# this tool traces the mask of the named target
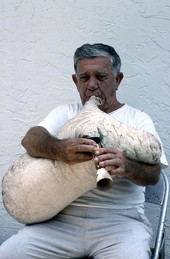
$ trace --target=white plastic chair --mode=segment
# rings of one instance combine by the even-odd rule
[[[160,207],[160,212],[158,226],[156,233],[156,236],[154,246],[152,249],[152,259],[165,259],[165,226],[164,226],[167,208],[168,203],[169,189],[169,184],[168,179],[166,175],[163,171],[161,171],[160,178],[159,182],[155,185],[153,186],[149,185],[146,187],[145,196],[145,201],[151,203],[155,204]]]

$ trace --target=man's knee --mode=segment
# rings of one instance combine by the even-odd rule
[[[133,243],[130,248],[122,248],[119,253],[119,256],[116,258],[123,259],[128,259],[126,258],[134,259],[138,258],[143,259],[150,259],[150,250],[146,248],[142,249],[140,249],[133,247]]]
[[[21,240],[18,240],[17,235],[14,235],[6,241],[0,246],[0,259],[19,259],[23,258],[26,259],[31,258],[27,256],[25,252],[26,248],[26,243],[23,237]]]
[[[142,250],[133,248],[133,244],[132,243],[131,247],[127,248],[123,246],[118,249],[114,247],[112,249],[108,248],[105,249],[99,252],[94,255],[93,256],[94,259],[114,259],[112,258],[119,259],[128,259],[126,258],[135,259],[139,258],[142,259],[150,259],[150,250],[147,250],[146,248]]]

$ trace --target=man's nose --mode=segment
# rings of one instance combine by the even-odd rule
[[[98,88],[98,83],[97,79],[93,78],[90,78],[88,84],[89,91],[90,90],[94,90]]]

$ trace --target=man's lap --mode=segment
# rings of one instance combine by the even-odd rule
[[[90,255],[97,259],[109,259],[113,258],[124,259],[128,258],[135,259],[139,253],[141,259],[149,259],[149,252],[150,230],[149,225],[144,216],[139,214],[135,209],[122,211],[118,210],[114,211],[104,209],[84,208],[72,206],[68,206],[64,211],[48,222],[26,226],[16,235],[13,236],[3,244],[0,248],[1,259],[18,259],[43,258],[52,259],[56,258],[60,259],[65,258],[78,258],[85,255]],[[143,217],[146,224],[143,223]]]

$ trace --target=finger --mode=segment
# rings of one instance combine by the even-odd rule
[[[104,154],[110,153],[116,155],[118,154],[118,150],[108,147],[106,148],[96,148],[95,155],[98,156]]]
[[[85,152],[89,153],[93,153],[94,155],[95,151],[95,147],[92,145],[88,145],[82,144],[84,145],[78,145],[74,147],[74,152],[77,153],[87,153]]]
[[[98,161],[102,161],[109,160],[118,159],[116,155],[111,153],[105,153],[107,154],[103,154],[98,156],[97,155]]]
[[[90,139],[81,138],[77,139],[74,139],[72,143],[72,147],[74,150],[74,152],[90,152],[94,153],[95,151],[96,146],[96,142],[95,142],[92,140]]]
[[[110,166],[106,166],[105,169],[110,173],[116,169],[117,169],[117,166],[112,166],[114,165]]]
[[[77,141],[76,142],[79,144],[92,145],[96,147],[97,145],[95,141],[91,139],[83,138],[79,138],[75,140]]]
[[[91,153],[76,153],[69,162],[70,164],[79,163],[91,160],[93,158],[93,154]]]
[[[92,140],[90,140],[82,138],[78,138],[76,139],[69,139],[65,141],[67,146],[67,147],[74,148],[75,148],[80,145],[87,145],[92,146],[96,148],[96,143]]]
[[[114,159],[106,160],[102,161],[98,163],[100,165],[98,166],[104,167],[109,166],[114,168],[115,166],[116,168],[120,167],[124,168],[122,160],[119,158],[112,158]]]
[[[110,175],[114,175],[118,177],[119,178],[125,178],[125,176],[124,169],[120,167],[119,167],[115,169],[112,169],[108,171]]]
[[[111,155],[113,154],[108,154],[106,155],[102,155],[98,157],[95,157],[94,159],[95,163],[98,163],[101,167],[112,166],[117,166],[117,167],[121,166],[122,162],[122,160],[118,157]]]

